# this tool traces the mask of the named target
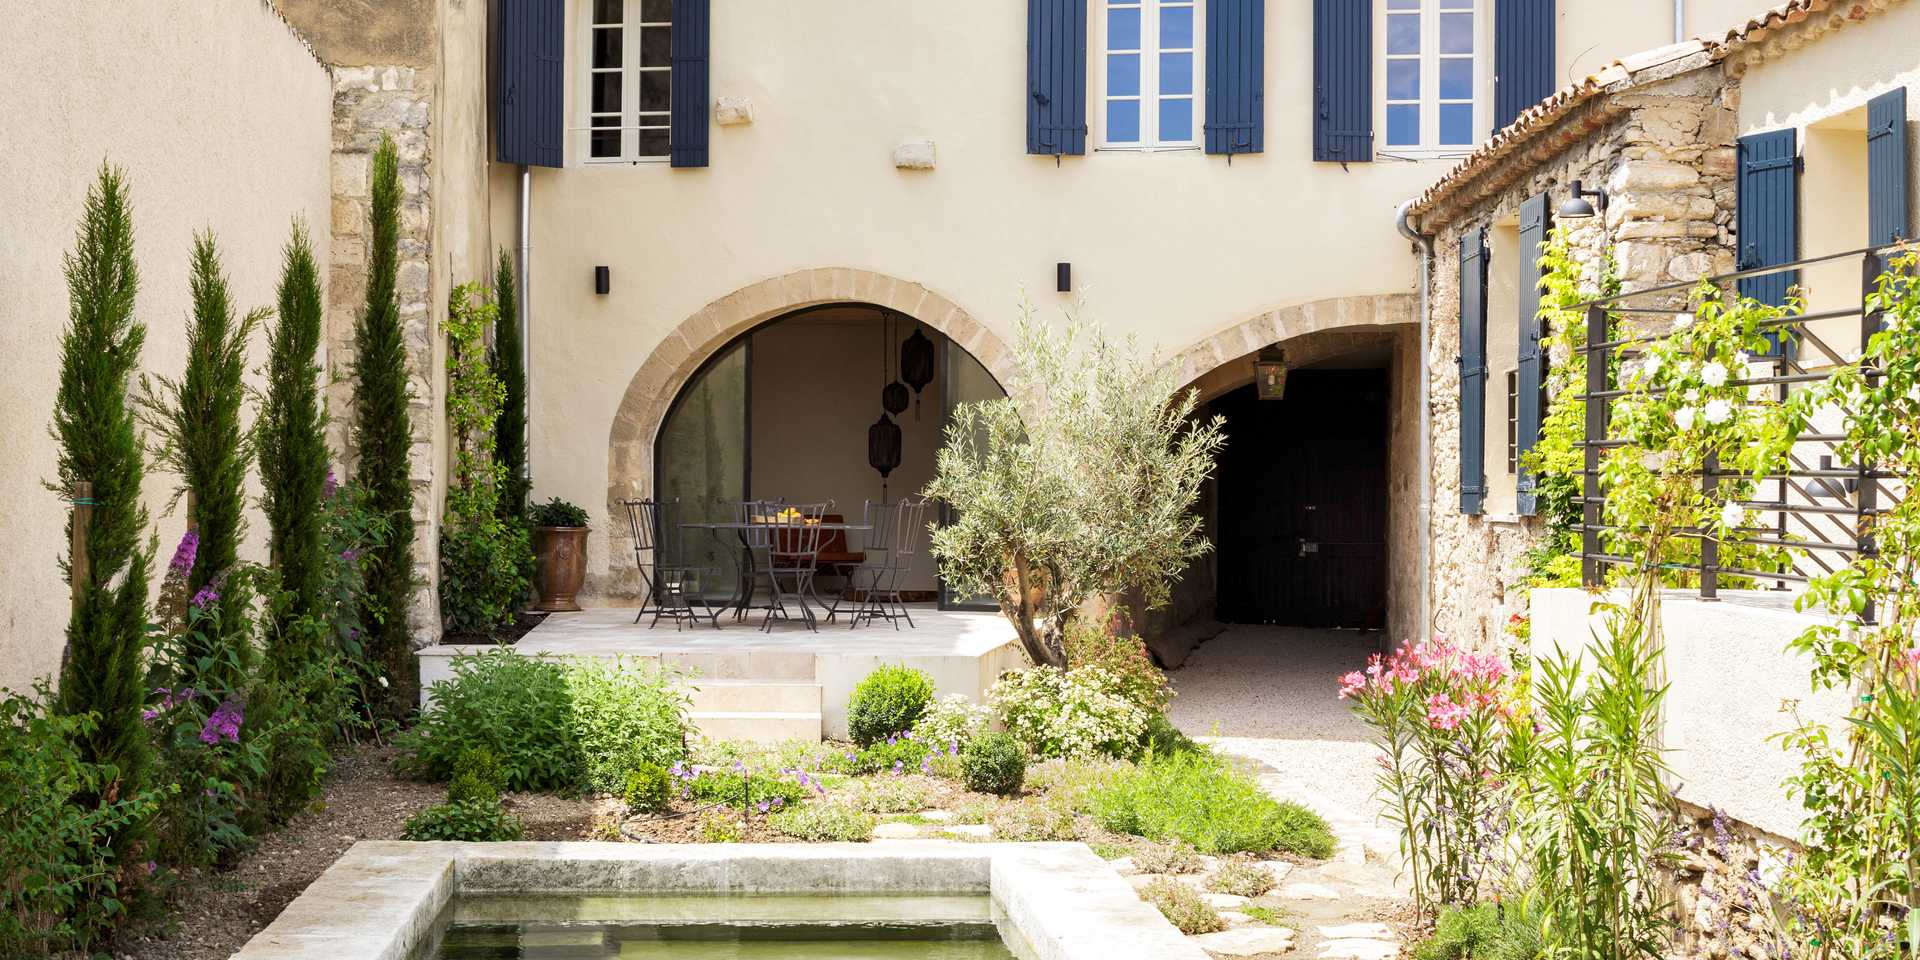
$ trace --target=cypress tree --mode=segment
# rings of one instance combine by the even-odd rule
[[[87,531],[87,583],[80,589],[67,630],[57,707],[64,714],[95,714],[99,722],[75,744],[83,761],[114,766],[119,778],[101,791],[125,799],[145,788],[148,768],[148,734],[139,717],[145,701],[142,655],[145,636],[152,543],[143,541],[149,520],[141,499],[144,453],[128,388],[145,340],[145,326],[132,318],[139,283],[126,185],[120,172],[103,164],[96,184],[89,191],[74,251],[64,259],[71,307],[62,342],[62,364],[52,431],[60,447],[56,487],[64,492],[80,481],[91,483],[93,504]],[[116,852],[125,853],[143,830],[137,823],[121,830],[108,842]],[[98,804],[101,795],[81,799]]]
[[[414,539],[409,451],[412,443],[405,347],[396,294],[400,192],[396,148],[385,136],[373,156],[371,170],[370,238],[365,304],[356,324],[354,443],[357,459],[355,478],[364,489],[369,507],[392,523],[390,535],[366,553],[363,563],[369,601],[366,654],[372,666],[390,681],[381,709],[393,717],[403,713],[414,662],[408,617],[413,585]]]
[[[200,232],[193,241],[190,270],[192,309],[186,334],[187,364],[180,380],[157,377],[145,384],[145,421],[157,437],[156,457],[180,476],[183,490],[191,495],[191,521],[196,525],[200,543],[186,583],[201,607],[219,613],[217,625],[184,634],[182,651],[190,660],[211,657],[210,680],[226,692],[241,689],[252,658],[249,599],[240,582],[227,579],[239,562],[239,545],[245,534],[245,479],[253,451],[251,439],[240,423],[248,339],[269,313],[261,308],[237,318],[212,232]]]
[[[495,321],[493,363],[494,373],[504,388],[504,396],[495,428],[495,460],[506,473],[498,504],[499,514],[503,520],[520,523],[525,521],[529,483],[526,470],[526,379],[523,363],[521,332],[518,318],[514,266],[511,254],[503,249],[499,254],[494,286],[494,300],[499,312]]]
[[[326,413],[319,394],[317,354],[321,336],[322,308],[321,291],[309,236],[304,224],[296,222],[283,253],[283,269],[278,289],[278,320],[270,333],[266,391],[256,437],[263,489],[262,506],[269,528],[269,554],[292,601],[280,613],[285,620],[322,616],[322,595],[326,562],[322,513],[325,481],[330,457],[325,438]],[[284,621],[270,636],[283,640],[291,638]],[[288,658],[274,654],[275,663]]]

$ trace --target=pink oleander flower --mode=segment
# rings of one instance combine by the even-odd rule
[[[1899,657],[1899,665],[1906,670],[1913,671],[1920,668],[1920,647],[1915,647],[1902,652]]]
[[[1507,667],[1497,654],[1475,654],[1465,657],[1461,669],[1473,681],[1485,684],[1497,684],[1506,677]]]
[[[1435,729],[1451,731],[1457,728],[1464,720],[1468,719],[1470,712],[1466,706],[1455,703],[1446,693],[1436,693],[1430,697],[1427,704],[1429,724]]]
[[[1340,678],[1339,699],[1346,699],[1356,696],[1366,688],[1368,681],[1366,675],[1359,671],[1351,671]]]
[[[169,569],[173,574],[185,575],[193,567],[197,554],[199,539],[196,531],[189,529],[183,535],[169,564]]]

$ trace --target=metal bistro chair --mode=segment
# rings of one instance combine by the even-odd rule
[[[704,616],[694,610],[695,597],[700,596],[700,576],[713,572],[707,568],[685,563],[683,531],[675,523],[680,501],[676,499],[658,502],[651,499],[630,499],[621,501],[626,508],[637,561],[645,591],[635,624],[653,613],[650,629],[664,616],[674,621],[677,631],[683,623],[694,624]],[[718,616],[712,616],[716,629]]]
[[[884,507],[876,512],[875,536],[867,550],[871,553],[878,549],[883,555],[881,560],[864,564],[855,570],[847,591],[860,595],[850,615],[850,628],[878,619],[886,619],[899,629],[899,620],[904,619],[910,628],[915,626],[903,598],[901,584],[911,572],[914,557],[919,553],[928,500],[920,498],[901,500],[890,508]]]
[[[801,620],[811,630],[817,630],[817,619],[807,600],[814,592],[813,583],[824,533],[820,523],[832,505],[830,501],[812,504],[757,503],[748,511],[748,548],[754,559],[756,584],[763,578],[770,592],[762,629],[770,633],[774,619]]]

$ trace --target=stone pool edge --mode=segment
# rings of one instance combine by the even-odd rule
[[[673,893],[990,893],[1037,960],[1205,960],[1208,955],[1181,935],[1116,872],[1082,843],[973,843],[927,840],[861,844],[646,844],[582,842],[479,843],[359,841],[232,958],[236,960],[410,960],[411,953],[456,892],[590,893],[652,890]]]

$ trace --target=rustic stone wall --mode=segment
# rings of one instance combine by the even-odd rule
[[[438,642],[439,612],[435,578],[440,520],[431,495],[438,462],[435,440],[438,411],[435,393],[435,312],[431,298],[432,212],[429,129],[434,91],[430,73],[410,67],[335,67],[332,172],[332,262],[328,293],[327,337],[330,361],[329,406],[333,418],[331,439],[351,474],[356,459],[351,439],[355,324],[363,310],[366,282],[371,158],[383,135],[391,136],[397,147],[402,195],[397,288],[400,316],[405,331],[410,375],[416,578],[425,586],[416,593],[410,616],[417,644]]]
[[[1733,269],[1734,140],[1738,90],[1717,67],[1701,67],[1601,97],[1561,119],[1554,128],[1536,135],[1538,142],[1554,152],[1504,188],[1451,215],[1436,234],[1434,267],[1430,278],[1431,338],[1427,351],[1432,409],[1434,511],[1431,550],[1433,631],[1479,649],[1504,646],[1508,620],[1526,612],[1524,591],[1516,588],[1528,572],[1525,556],[1545,531],[1543,519],[1492,515],[1468,516],[1459,512],[1459,248],[1461,236],[1471,228],[1512,221],[1524,199],[1544,191],[1551,195],[1550,209],[1566,198],[1570,180],[1603,185],[1610,199],[1604,217],[1566,222],[1576,257],[1589,265],[1589,279],[1597,283],[1597,266],[1609,248],[1626,292],[1695,279]],[[1514,317],[1489,316],[1489,336],[1512,335]],[[1500,402],[1497,384],[1489,384],[1488,403]],[[1523,164],[1543,147],[1512,159]]]
[[[1677,836],[1676,860],[1668,876],[1671,915],[1677,927],[1668,955],[1689,960],[1769,960],[1782,954],[1774,948],[1767,892],[1792,845],[1781,838],[1761,832],[1715,811],[1687,806],[1683,811],[1685,818]]]

